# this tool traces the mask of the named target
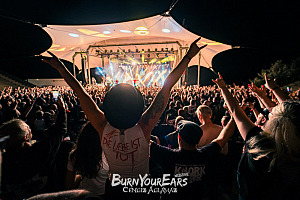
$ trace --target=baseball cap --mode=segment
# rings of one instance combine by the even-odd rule
[[[197,124],[193,122],[185,120],[181,120],[178,124],[177,129],[177,131],[179,135],[185,142],[189,144],[194,145],[198,144],[203,134],[203,132],[200,126]]]
[[[140,91],[131,85],[122,83],[111,88],[106,95],[103,102],[103,110],[107,121],[114,127],[120,129],[127,129],[132,127],[138,122],[142,115],[144,107],[144,102],[143,97]]]

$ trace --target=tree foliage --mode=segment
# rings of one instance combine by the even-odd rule
[[[285,63],[281,60],[276,61],[269,69],[262,69],[262,71],[256,75],[259,75],[252,80],[249,80],[257,85],[261,85],[264,84],[264,75],[266,72],[271,79],[276,79],[277,84],[281,86],[296,82],[296,81],[300,80],[300,57],[289,63],[290,64]]]

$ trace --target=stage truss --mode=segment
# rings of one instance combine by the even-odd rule
[[[102,60],[101,65],[96,67],[96,75],[101,76],[102,83],[110,84],[112,85],[120,83],[128,83],[139,87],[160,86],[164,83],[166,77],[178,63],[181,59],[183,54],[187,52],[187,47],[183,47],[178,41],[165,41],[167,42],[137,43],[107,45],[90,45],[86,51],[76,52],[73,56],[73,64],[76,56],[80,54],[82,61],[82,69],[84,80],[89,84],[93,83],[91,76],[89,64],[89,58],[94,56]],[[166,48],[167,45],[172,45],[172,48]],[[158,47],[160,48],[152,48],[154,46]],[[146,48],[150,46],[151,48]]]

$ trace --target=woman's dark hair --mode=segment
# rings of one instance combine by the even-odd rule
[[[74,167],[75,171],[83,177],[94,178],[96,177],[98,172],[102,166],[102,149],[99,134],[91,124],[90,122],[87,122],[82,128],[78,136],[77,141],[73,149],[70,154],[70,160],[74,163]]]
[[[105,117],[109,124],[118,129],[127,129],[133,127],[140,119],[143,113],[144,107],[144,100],[142,95],[140,91],[136,88],[128,84],[122,83],[113,87],[107,92],[103,101],[103,109]]]

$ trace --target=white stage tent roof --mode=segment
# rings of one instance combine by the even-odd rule
[[[140,51],[146,51],[149,49],[153,52],[156,48],[158,52],[163,48],[178,50],[181,48],[184,54],[185,50],[190,44],[192,42],[199,37],[185,29],[170,16],[165,16],[157,15],[155,16],[138,20],[119,23],[96,25],[47,25],[44,29],[52,38],[53,44],[49,50],[54,53],[60,58],[72,62],[73,55],[77,52],[85,52],[89,49],[89,55],[95,55],[96,52],[115,51],[119,49],[120,52],[129,50],[134,53],[137,49]],[[231,48],[231,46],[204,38],[199,41],[199,45],[208,44],[208,46],[201,51],[200,65],[206,67],[211,67],[212,58],[218,53]],[[101,65],[101,60],[99,56],[93,56],[89,56],[89,63],[90,69]],[[199,57],[197,56],[191,61],[190,65],[199,65]],[[78,68],[81,68],[81,60],[79,57],[75,57],[75,63]],[[101,46],[97,49],[88,47],[91,45],[96,45]],[[48,55],[46,52],[44,55]]]

